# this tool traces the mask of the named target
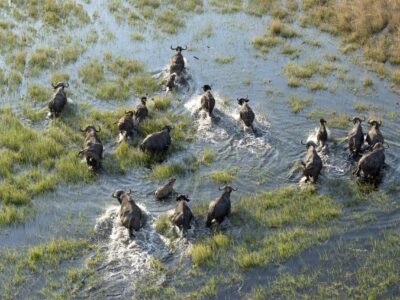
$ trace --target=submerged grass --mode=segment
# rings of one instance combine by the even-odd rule
[[[290,106],[293,113],[297,113],[304,109],[305,108],[311,105],[312,101],[312,98],[310,97],[305,98],[307,99],[301,99],[297,96],[296,95],[292,95],[288,98],[287,102],[289,106]]]

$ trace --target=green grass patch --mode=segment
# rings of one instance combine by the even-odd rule
[[[201,160],[205,165],[209,165],[214,162],[215,156],[215,152],[213,150],[205,148],[202,152],[201,155]]]
[[[82,82],[86,83],[90,85],[94,86],[98,83],[104,80],[105,77],[103,65],[100,63],[98,59],[94,58],[93,58],[89,60],[89,61],[82,65],[78,69],[78,73],[81,78]]]
[[[168,96],[155,96],[153,100],[153,106],[154,110],[163,111],[167,110],[171,105],[171,98]]]
[[[221,56],[223,55],[218,55],[214,56],[214,59],[217,63],[222,64],[227,64],[231,62],[235,59],[235,56],[231,55]]]
[[[151,176],[156,179],[160,180],[161,179],[167,179],[176,176],[182,176],[186,174],[188,170],[187,171],[187,166],[186,166],[181,163],[165,163],[163,164],[154,166],[151,172]]]
[[[349,118],[350,116],[346,113],[339,113],[335,111],[326,111],[318,109],[313,109],[308,113],[307,118],[316,120],[316,121],[320,119],[321,118],[325,118],[323,119],[327,120],[327,125],[330,127],[336,128],[340,128],[344,129],[349,127]]]
[[[32,73],[38,73],[42,70],[51,68],[57,64],[57,53],[56,49],[47,47],[40,46],[32,53],[31,54],[28,63],[29,68]]]
[[[159,13],[156,18],[155,23],[158,28],[165,33],[174,34],[181,30],[185,25],[185,23],[177,10],[171,9],[173,10],[165,10]]]
[[[214,182],[220,184],[227,184],[232,182],[235,178],[237,173],[238,173],[238,169],[236,168],[232,168],[229,170],[225,171],[221,170],[217,170],[213,171],[209,174],[210,179]]]
[[[288,99],[287,102],[290,107],[291,107],[291,111],[294,113],[297,113],[309,106],[310,106],[312,102],[312,98],[310,97],[305,98],[307,99],[302,99],[295,95],[291,95]]]
[[[47,88],[37,83],[33,83],[28,86],[27,91],[27,99],[33,102],[43,102],[48,101],[51,95],[51,91],[50,88]]]

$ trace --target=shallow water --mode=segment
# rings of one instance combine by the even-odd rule
[[[306,118],[309,108],[297,114],[292,113],[286,102],[289,95],[312,96],[313,100],[312,108],[345,112],[351,115],[359,115],[352,106],[355,100],[383,107],[388,111],[399,111],[398,96],[390,90],[388,82],[354,64],[339,51],[337,39],[313,29],[300,29],[304,37],[291,39],[292,44],[301,47],[302,51],[298,62],[311,59],[322,60],[325,54],[334,54],[339,58],[337,63],[349,69],[347,75],[357,78],[355,84],[364,94],[361,81],[366,74],[375,81],[373,89],[368,89],[366,95],[353,94],[346,84],[330,75],[323,80],[330,86],[337,86],[334,92],[326,91],[311,92],[305,86],[294,89],[289,88],[282,67],[292,59],[279,53],[279,47],[271,51],[264,60],[251,45],[251,37],[264,34],[268,17],[258,18],[241,13],[233,14],[219,14],[209,11],[204,14],[189,17],[185,28],[175,36],[163,35],[157,37],[151,30],[147,31],[145,42],[132,42],[129,37],[133,27],[117,23],[104,7],[107,1],[94,1],[84,5],[90,15],[96,10],[100,15],[95,23],[73,31],[69,34],[82,39],[92,26],[100,32],[106,27],[116,37],[108,42],[98,42],[92,46],[74,63],[65,68],[72,78],[78,78],[76,69],[89,58],[103,55],[106,51],[140,60],[151,70],[155,77],[164,76],[167,61],[172,53],[169,49],[170,45],[189,45],[191,51],[185,51],[188,73],[188,86],[181,87],[176,96],[175,111],[190,113],[197,128],[197,140],[168,160],[178,161],[192,154],[196,155],[206,148],[214,150],[217,154],[212,166],[203,166],[198,172],[178,178],[174,190],[189,195],[193,203],[210,200],[218,195],[218,185],[208,180],[208,173],[213,170],[237,167],[238,172],[232,184],[240,190],[232,195],[233,205],[236,197],[259,191],[264,191],[288,183],[298,183],[302,175],[296,164],[305,155],[305,148],[299,141],[316,140],[316,122]],[[57,192],[33,199],[36,215],[24,224],[0,229],[0,244],[2,248],[26,246],[49,240],[58,236],[84,236],[83,228],[93,228],[100,239],[101,249],[106,255],[105,267],[100,271],[108,298],[127,297],[133,294],[132,283],[138,275],[149,270],[149,261],[152,256],[171,263],[177,262],[191,242],[176,241],[179,251],[172,251],[165,238],[154,231],[154,221],[159,214],[167,212],[175,207],[175,201],[156,202],[152,194],[157,186],[163,183],[146,178],[150,170],[138,167],[123,176],[109,176],[101,174],[96,182],[92,184],[58,188]],[[351,126],[346,129],[329,129],[331,142],[321,154],[324,165],[318,188],[325,192],[330,189],[324,185],[331,179],[355,180],[351,174],[354,166],[346,150],[346,143],[332,142],[332,139],[343,140]],[[133,189],[134,198],[148,213],[148,223],[131,241],[127,232],[118,222],[116,200],[109,195],[116,189]],[[400,168],[399,164],[400,152],[397,140],[400,130],[399,117],[388,119],[382,112],[383,120],[382,131],[391,147],[386,151],[387,168],[379,189],[385,191],[399,183]],[[211,84],[216,101],[215,118],[203,117],[198,111],[202,84]],[[249,96],[250,105],[256,113],[255,134],[245,128],[239,119],[239,107],[235,98]],[[96,100],[77,83],[71,85],[71,99],[89,101],[94,107],[102,109],[114,109],[122,104],[116,102]],[[386,214],[377,214],[377,219],[366,226],[365,231],[371,234],[377,230],[383,229],[400,218],[400,211],[396,210],[388,220]],[[24,79],[20,90],[2,98],[2,105],[13,105],[21,94],[25,93],[29,79]],[[210,23],[213,27],[213,36],[193,41],[192,36]],[[43,44],[54,45],[53,37],[58,33],[43,33],[31,48]],[[214,55],[232,55],[236,58],[230,63],[223,65],[214,62]],[[321,40],[321,47],[313,47],[303,43],[303,39],[315,39]],[[44,72],[37,81],[47,85],[48,72]],[[85,295],[97,295],[98,289],[84,291]],[[136,99],[132,98],[122,105],[136,103]],[[267,88],[273,88],[273,94],[266,92]],[[399,198],[398,189],[392,197]],[[350,238],[358,233],[348,233]],[[250,78],[250,84],[242,83]]]

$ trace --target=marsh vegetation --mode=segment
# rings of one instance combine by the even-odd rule
[[[143,299],[210,299],[233,298],[259,299],[336,298],[395,298],[399,296],[399,182],[398,153],[400,73],[398,0],[339,1],[289,0],[226,1],[172,0],[110,1],[52,0],[16,1],[0,0],[0,299],[39,298],[59,299],[120,297]],[[351,176],[354,166],[347,156],[344,140],[354,115],[381,120],[388,144],[385,174],[378,187],[359,183]],[[315,185],[299,184],[304,147],[299,144],[301,140],[313,140],[320,118],[327,120],[329,143],[326,153],[321,154],[324,164],[320,181]],[[109,196],[117,189],[132,190],[132,196],[149,219],[142,229],[131,239],[118,223],[117,202]],[[97,173],[90,171],[77,155],[85,138],[79,129],[94,124],[105,149],[102,170]],[[227,220],[209,230],[204,227],[209,202],[220,194],[220,185],[233,185],[239,190],[231,196],[232,210]],[[188,46],[185,74],[174,91],[165,92],[170,44]],[[120,140],[117,123],[127,110],[133,110],[141,96],[147,96],[148,118],[142,121],[132,139]],[[170,223],[177,193],[188,194],[195,219],[186,238]],[[140,150],[139,144],[148,135],[161,130],[166,125],[172,126],[172,143],[167,152],[156,156]],[[59,118],[48,118],[47,102],[54,91],[50,84],[69,81],[67,105]],[[197,113],[202,84],[210,84],[216,100],[215,118],[202,118]],[[253,133],[240,124],[237,98],[249,96],[256,117]],[[173,196],[162,201],[154,201],[154,189],[172,176],[177,179]]]

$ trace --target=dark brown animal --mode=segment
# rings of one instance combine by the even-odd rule
[[[93,125],[89,125],[84,129],[79,129],[83,132],[85,132],[85,138],[84,145],[83,149],[78,153],[83,155],[89,167],[93,170],[97,170],[101,168],[101,163],[103,152],[103,145],[100,139],[97,134],[101,129],[100,127],[97,131]]]
[[[172,128],[170,126],[166,125],[167,126],[164,126],[160,132],[158,132],[150,134],[144,139],[140,145],[140,149],[143,151],[147,151],[151,153],[155,153],[165,151],[167,151],[171,143],[171,141],[170,132]]]
[[[175,81],[177,76],[174,72],[173,74],[171,74],[166,84],[167,90],[168,91],[172,91],[176,86]]]
[[[363,172],[365,178],[371,180],[376,183],[381,171],[385,165],[385,155],[384,151],[385,149],[382,143],[378,142],[373,146],[371,153],[370,151],[362,156],[357,165],[357,169],[355,170],[353,174],[359,177],[361,172]]]
[[[322,161],[318,154],[316,150],[317,146],[314,142],[310,141],[305,144],[302,141],[301,143],[306,146],[307,152],[304,161],[301,161],[303,173],[306,178],[305,182],[311,181],[310,180],[310,178],[312,178],[312,182],[315,183],[317,182],[318,178],[322,168]]]
[[[366,142],[369,144],[370,148],[371,150],[375,144],[379,142],[382,144],[384,143],[384,138],[380,130],[380,128],[382,125],[382,121],[370,120],[368,122],[369,125],[370,123],[371,127],[366,137]]]
[[[214,220],[215,221],[219,224],[223,222],[224,218],[229,215],[231,210],[231,206],[230,195],[232,191],[237,191],[237,189],[235,189],[230,186],[225,186],[223,189],[219,188],[220,192],[222,190],[223,192],[220,196],[216,198],[211,202],[209,206],[208,213],[206,221],[206,227],[211,227],[211,226]]]
[[[170,67],[169,70],[170,74],[176,73],[178,76],[182,74],[184,72],[185,68],[185,64],[184,59],[182,53],[182,51],[187,50],[187,46],[184,48],[180,47],[182,46],[178,46],[175,48],[174,49],[171,45],[170,49],[176,51],[176,53],[170,58],[169,63]]]
[[[137,104],[134,110],[134,113],[136,124],[138,124],[144,120],[148,115],[148,110],[146,105],[147,99],[147,97],[143,96],[141,99],[141,103]]]
[[[211,86],[209,85],[204,85],[203,88],[204,93],[203,94],[201,97],[201,109],[206,111],[209,115],[211,118],[213,115],[213,110],[215,106],[215,100],[212,94],[211,93]]]
[[[320,120],[320,126],[317,135],[317,140],[318,144],[322,147],[325,145],[328,138],[328,136],[325,124],[328,123],[322,117]]]
[[[176,201],[178,201],[178,203],[175,209],[174,214],[172,217],[172,223],[178,227],[182,232],[183,236],[186,236],[188,229],[191,229],[191,223],[194,218],[194,216],[190,208],[187,203],[188,202],[190,201],[187,195],[182,194],[177,196]]]
[[[52,84],[52,88],[53,87],[55,91],[51,98],[51,99],[48,104],[48,106],[50,113],[51,117],[57,117],[60,115],[64,108],[67,103],[67,97],[64,88],[68,88],[70,84],[66,83],[60,82],[55,85]]]
[[[253,127],[253,125],[252,125],[255,118],[255,115],[253,111],[248,104],[249,100],[248,98],[238,98],[237,100],[239,105],[241,106],[240,113],[240,117],[244,124],[249,127]]]
[[[155,192],[155,196],[157,200],[160,200],[169,196],[173,191],[173,186],[176,180],[175,178],[170,178],[166,184],[157,188],[157,189]]]
[[[126,138],[131,137],[133,136],[135,131],[137,131],[137,129],[134,123],[134,117],[133,119],[134,113],[135,112],[130,111],[126,111],[124,116],[118,121],[118,128],[121,135],[125,135]]]
[[[118,199],[120,205],[120,209],[119,216],[121,224],[129,230],[130,237],[134,236],[133,235],[133,231],[139,231],[141,224],[143,220],[143,214],[141,210],[137,205],[131,196],[131,191],[128,193],[121,190],[118,190],[112,194],[112,197]]]
[[[358,117],[354,117],[353,119],[348,121],[352,121],[354,125],[351,131],[349,132],[348,137],[348,143],[350,152],[355,156],[356,155],[360,153],[364,142],[364,136],[361,124],[362,120]]]

